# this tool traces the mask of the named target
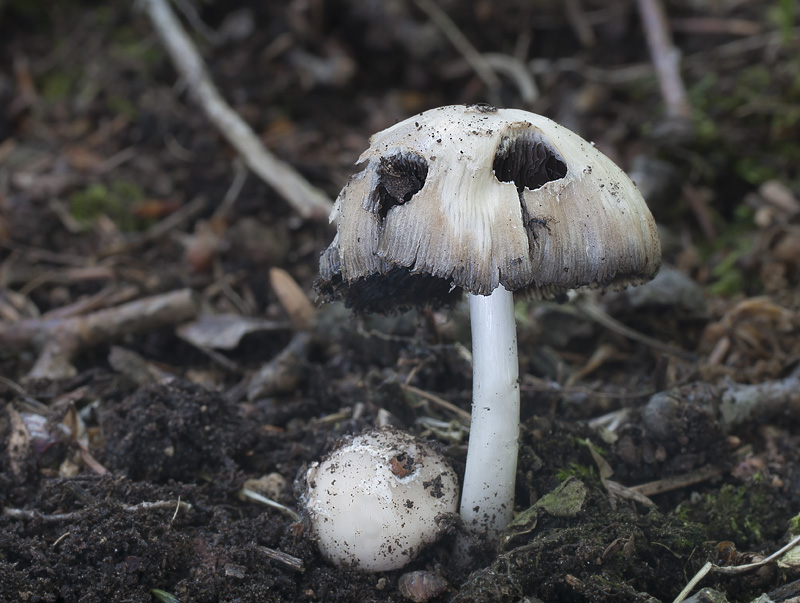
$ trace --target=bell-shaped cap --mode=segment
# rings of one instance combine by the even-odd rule
[[[566,128],[542,116],[520,110],[474,105],[441,107],[421,113],[374,135],[358,163],[364,168],[350,179],[337,199],[331,220],[337,222],[337,236],[321,257],[317,289],[325,300],[342,299],[357,311],[384,311],[416,305],[447,303],[458,289],[486,296],[501,284],[511,291],[526,290],[537,296],[549,296],[585,285],[616,287],[648,281],[657,273],[662,255],[655,222],[642,196],[628,176],[594,146]]]

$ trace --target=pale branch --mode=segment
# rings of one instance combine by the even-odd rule
[[[666,105],[667,115],[671,118],[689,122],[691,116],[691,108],[685,86],[680,73],[680,51],[673,44],[668,25],[668,20],[661,0],[637,0],[638,9],[641,17],[652,60],[654,65],[664,100]]]
[[[119,306],[97,311],[87,315],[48,319],[29,319],[11,323],[0,321],[0,348],[7,352],[14,352],[32,348],[39,352],[39,357],[27,377],[56,379],[73,376],[76,370],[72,363],[73,358],[82,350],[86,348],[112,342],[126,335],[144,332],[190,320],[196,316],[199,306],[195,293],[189,288],[133,301]]]
[[[248,167],[282,196],[303,218],[318,219],[327,218],[332,208],[332,202],[318,189],[313,186],[291,166],[276,157],[266,148],[248,125],[226,102],[215,86],[195,46],[170,8],[166,0],[140,0],[165,48],[169,54],[176,70],[185,81],[191,93],[216,128],[242,156]]]

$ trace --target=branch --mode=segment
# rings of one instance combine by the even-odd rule
[[[651,55],[666,106],[667,116],[679,122],[683,122],[688,125],[691,119],[691,108],[688,97],[680,72],[680,51],[673,44],[668,26],[667,16],[660,0],[638,0],[637,3]]]
[[[224,100],[214,85],[207,70],[194,45],[169,7],[166,0],[140,0],[163,44],[168,52],[178,73],[186,82],[191,93],[212,123],[240,154],[250,169],[280,194],[303,218],[324,219],[331,213],[332,203],[321,191],[311,185],[293,168],[270,153],[247,124]]]
[[[28,348],[35,348],[40,354],[28,377],[54,379],[71,377],[77,372],[71,361],[82,349],[114,341],[123,336],[155,329],[192,319],[197,313],[199,305],[193,292],[189,288],[173,292],[142,299],[86,315],[67,318],[25,320],[14,323],[0,322],[0,349],[10,353]]]

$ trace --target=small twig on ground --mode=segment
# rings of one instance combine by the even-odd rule
[[[653,62],[658,78],[668,117],[679,120],[689,122],[691,115],[691,108],[688,97],[680,72],[680,52],[673,44],[668,25],[668,20],[661,0],[636,0]]]
[[[695,355],[687,351],[643,334],[623,324],[612,317],[595,304],[590,302],[577,302],[576,305],[578,309],[599,324],[621,335],[644,344],[663,353],[690,361],[694,361],[697,359]]]
[[[246,167],[241,159],[237,158],[232,163],[234,174],[233,180],[223,199],[214,212],[214,218],[227,218],[228,213],[235,202],[238,198],[245,183],[247,176],[247,171]]]
[[[707,466],[688,473],[646,483],[631,487],[630,489],[649,497],[679,489],[699,483],[721,476],[725,472],[720,468],[711,466]]]
[[[795,547],[800,543],[800,535],[794,538],[787,544],[777,551],[765,558],[757,562],[753,563],[735,566],[721,566],[708,562],[698,571],[674,600],[673,603],[681,603],[705,576],[711,572],[727,575],[734,575],[748,572],[759,568],[774,561]]]
[[[521,99],[524,104],[531,105],[539,98],[539,90],[530,70],[522,60],[510,55],[499,53],[484,53],[483,56],[488,65],[497,72],[503,73],[516,84]]]
[[[641,391],[623,392],[599,391],[586,387],[577,386],[573,385],[569,386],[565,386],[555,381],[540,378],[527,373],[522,375],[521,387],[530,391],[535,391],[565,394],[579,394],[592,397],[604,399],[618,399],[622,400],[648,397],[653,395],[657,390],[650,388]],[[598,418],[598,420],[602,422],[602,418]]]
[[[635,64],[623,67],[608,69],[595,67],[575,58],[566,57],[554,60],[539,58],[535,58],[528,61],[528,67],[533,75],[544,76],[557,72],[572,72],[584,78],[588,81],[614,86],[622,85],[652,77],[654,70],[652,64]]]
[[[713,566],[711,571],[726,575],[734,575],[747,572],[772,562],[799,544],[800,544],[800,535],[794,537],[791,541],[781,548],[762,560],[752,563],[735,566]]]
[[[748,52],[765,49],[800,39],[800,27],[796,27],[786,32],[788,39],[784,39],[784,31],[772,31],[736,40],[716,46],[708,50],[699,51],[687,56],[685,62],[688,67],[692,67],[704,73],[708,73],[708,62],[712,59],[728,59],[737,57]]]
[[[126,254],[138,248],[163,237],[180,226],[189,222],[202,213],[208,203],[205,197],[199,196],[194,199],[149,228],[138,236],[123,243],[100,251],[97,257],[102,258],[114,255]]]
[[[671,18],[671,27],[673,31],[686,32],[696,34],[708,34],[712,35],[719,34],[745,36],[750,36],[759,34],[763,32],[763,26],[760,22],[733,18],[700,17]]]
[[[470,65],[487,87],[487,94],[490,104],[499,105],[499,93],[501,82],[496,74],[485,58],[473,45],[447,14],[432,0],[414,0],[416,4],[444,34],[451,43]]]
[[[312,338],[308,331],[297,331],[286,347],[270,361],[261,367],[252,377],[247,389],[247,397],[249,401],[265,398],[294,391],[304,378],[305,368],[311,348]]]
[[[588,47],[592,47],[596,42],[596,37],[587,19],[579,0],[566,0],[564,6],[570,25],[583,46]]]
[[[44,514],[34,510],[11,508],[5,507],[2,512],[4,516],[16,519],[29,520],[36,519],[50,523],[73,521],[82,517],[87,513],[95,511],[90,506],[82,509],[66,513]],[[126,512],[136,512],[142,510],[165,509],[172,509],[176,507],[182,510],[191,510],[192,505],[179,500],[177,501],[161,500],[163,501],[144,502],[133,505],[125,505],[121,508]]]
[[[174,375],[149,362],[142,356],[131,350],[118,346],[111,346],[107,360],[112,369],[128,378],[136,385],[141,386],[167,382],[175,378]]]
[[[64,319],[80,315],[103,308],[116,305],[130,301],[139,294],[139,289],[135,286],[126,286],[121,289],[113,285],[103,289],[97,293],[86,298],[82,298],[71,304],[63,306],[43,314],[41,318],[46,320],[59,319]]]
[[[796,370],[793,374],[786,378],[752,385],[731,383],[721,394],[721,401],[719,405],[719,413],[723,428],[727,430],[731,429],[754,420],[763,421],[770,417],[780,416],[795,419],[800,417],[800,371]]]
[[[217,46],[223,43],[223,38],[213,29],[207,25],[202,20],[196,9],[192,3],[186,0],[173,0],[174,3],[184,16],[194,30],[199,34],[205,38],[208,43]]]
[[[192,509],[192,505],[178,499],[178,501],[173,501],[167,500],[148,502],[150,501],[144,501],[135,505],[127,505],[122,508],[127,512],[135,512],[141,510],[163,509],[164,508],[169,509],[176,508],[173,518],[173,521],[178,510],[182,510],[187,511]]]
[[[173,13],[165,0],[140,0],[164,46],[167,50],[177,71],[186,82],[189,89],[210,120],[218,130],[236,149],[255,173],[277,191],[305,219],[323,219],[328,217],[333,206],[331,200],[305,180],[296,170],[270,153],[243,119],[228,105],[212,82],[211,78],[194,45]]]
[[[703,566],[687,584],[672,603],[681,603],[704,577],[707,575],[713,566],[713,564],[709,561],[704,564]]]
[[[239,492],[240,497],[252,500],[273,508],[286,515],[295,521],[301,521],[300,517],[297,512],[287,506],[247,488],[242,488]]]
[[[289,569],[300,572],[304,571],[304,568],[302,560],[282,551],[263,546],[258,546],[254,547],[272,560]]]
[[[77,445],[81,461],[92,471],[97,475],[106,475],[110,472],[98,461],[94,457],[90,452],[88,448],[88,443],[79,439],[75,443]]]
[[[402,383],[404,384],[400,384],[402,389],[408,392],[418,396],[454,414],[466,425],[470,425],[471,414],[446,400],[432,394],[414,386]]]
[[[709,205],[710,195],[686,183],[683,187],[683,197],[696,219],[707,241],[712,242],[716,240],[717,236],[717,231]]]
[[[196,316],[199,304],[194,293],[189,288],[138,300],[116,307],[98,311],[88,315],[61,319],[30,319],[12,323],[0,322],[0,349],[11,352],[32,348],[38,350],[40,355],[28,376],[29,379],[38,378],[58,379],[72,376],[77,372],[71,361],[78,352],[85,348],[111,342],[123,336],[155,329],[189,320]]]

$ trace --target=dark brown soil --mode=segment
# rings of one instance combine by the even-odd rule
[[[369,575],[331,566],[320,556],[298,502],[305,467],[332,449],[340,438],[388,422],[431,442],[463,477],[468,429],[458,411],[470,408],[469,324],[464,305],[355,317],[337,303],[317,307],[309,329],[296,318],[297,303],[270,271],[281,267],[312,301],[320,254],[335,234],[325,220],[304,220],[252,173],[231,193],[242,166],[177,78],[146,16],[123,3],[7,1],[0,8],[0,326],[0,601],[57,602],[147,601],[404,602],[401,576],[422,569],[449,584],[433,602],[565,602],[672,601],[706,561],[740,565],[775,551],[800,532],[800,402],[795,385],[800,361],[800,16],[790,2],[674,2],[667,6],[693,112],[688,123],[668,119],[634,2],[441,1],[440,5],[479,52],[515,57],[540,89],[526,102],[520,82],[499,69],[500,86],[491,91],[416,2],[193,2],[203,23],[217,32],[210,38],[188,25],[219,90],[273,152],[334,199],[371,134],[424,109],[446,104],[492,102],[542,113],[581,133],[634,175],[659,223],[664,253],[663,280],[640,290],[591,294],[575,303],[518,301],[523,418],[514,521],[498,545],[481,545],[470,558],[455,553],[466,532],[457,518],[447,518],[447,535],[402,570]],[[62,378],[32,378],[40,350],[61,337],[68,318],[187,288],[197,295],[196,321],[216,313],[269,320],[228,346],[179,336],[180,318],[82,345]],[[796,595],[797,563],[789,562],[739,576],[710,575],[701,582],[737,602],[766,593],[779,602]],[[731,420],[725,404],[745,386],[763,386],[748,418]],[[242,494],[253,489],[289,509],[268,507]],[[579,505],[558,497],[579,482]]]

